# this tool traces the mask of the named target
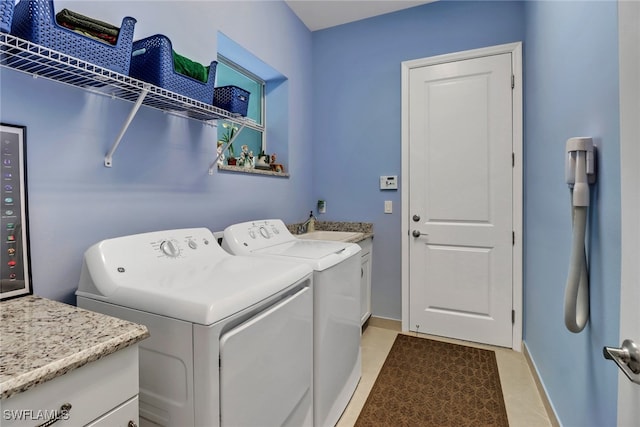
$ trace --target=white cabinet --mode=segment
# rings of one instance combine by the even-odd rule
[[[371,273],[372,251],[372,238],[370,237],[358,243],[362,249],[361,254],[361,326],[365,323],[371,315]]]
[[[138,425],[138,345],[135,344],[73,370],[24,392],[19,393],[1,401],[2,427],[17,426],[51,425],[56,426],[89,426],[134,427]],[[56,417],[60,417],[57,422],[46,423]]]

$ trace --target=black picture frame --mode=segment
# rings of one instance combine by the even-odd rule
[[[26,126],[0,123],[0,271],[0,300],[8,299],[33,294],[33,289],[31,278],[28,219],[27,176],[26,147]]]

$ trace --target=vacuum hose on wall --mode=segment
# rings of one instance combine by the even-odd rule
[[[586,251],[584,246],[586,234],[587,214],[587,207],[575,207],[573,210],[573,235],[570,262],[568,277],[565,292],[565,303],[564,307],[565,319],[565,325],[572,332],[577,333],[583,330],[589,317],[589,279],[587,269]]]
[[[569,270],[565,291],[564,312],[565,325],[570,332],[579,333],[584,329],[589,318],[589,280],[585,242],[588,219],[588,208],[590,203],[589,184],[595,182],[595,165],[594,148],[591,138],[572,138],[567,141],[567,153],[568,151],[566,174],[567,182],[572,190],[572,224],[573,234]]]

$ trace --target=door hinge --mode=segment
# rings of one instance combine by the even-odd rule
[[[512,318],[512,324],[515,324],[515,310],[512,310],[512,314],[511,312],[512,316],[511,316]]]
[[[512,231],[512,245],[515,245],[515,231]]]
[[[515,167],[515,154],[516,153],[512,152],[512,167]]]
[[[514,89],[515,87],[515,75],[512,75],[511,78],[511,88]]]

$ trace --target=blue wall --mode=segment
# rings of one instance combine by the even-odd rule
[[[616,425],[616,371],[601,356],[601,346],[618,342],[620,231],[617,23],[615,2],[473,2],[443,1],[310,34],[283,2],[102,2],[64,2],[66,7],[116,23],[125,15],[137,17],[135,39],[161,32],[169,36],[182,54],[203,63],[215,57],[218,30],[287,77],[289,125],[282,133],[289,134],[288,157],[290,179],[206,172],[215,155],[216,129],[145,108],[141,109],[115,155],[112,170],[101,164],[132,105],[5,70],[0,69],[0,120],[28,126],[29,193],[34,289],[42,296],[73,303],[83,252],[88,246],[104,238],[159,229],[198,226],[219,230],[236,221],[278,216],[289,222],[302,220],[318,198],[327,200],[327,213],[318,219],[374,222],[375,226],[373,273],[373,314],[396,319],[401,318],[400,263],[400,192],[378,190],[379,175],[400,175],[400,61],[516,41],[524,41],[525,75],[525,225],[524,339],[561,423],[570,427]],[[592,197],[596,207],[590,227],[591,320],[584,332],[576,336],[563,329],[562,301],[569,247],[569,198],[563,175],[564,143],[569,136],[592,135],[599,149],[599,178]],[[394,201],[394,214],[383,214],[383,200]],[[179,22],[191,22],[187,32]]]
[[[311,154],[311,33],[283,2],[95,2],[59,2],[55,5],[119,24],[123,16],[129,15],[137,18],[134,40],[158,33],[167,34],[178,52],[205,64],[216,58],[217,31],[222,32],[288,78],[288,112],[274,112],[274,117],[288,114],[287,129],[278,129],[290,138],[289,151],[278,150],[292,175],[289,179],[214,172],[213,176],[208,175],[209,164],[215,159],[216,128],[143,107],[133,121],[113,159],[113,169],[103,167],[104,155],[112,145],[133,104],[93,94],[2,68],[0,72],[0,118],[2,122],[27,125],[27,143],[32,272],[35,294],[74,304],[83,253],[92,244],[105,238],[162,229],[203,226],[216,231],[236,222],[268,217],[279,217],[288,222],[302,221],[312,204],[310,164]]]
[[[617,22],[616,2],[439,2],[313,33],[314,107],[314,160],[313,195],[328,201],[326,219],[372,221],[375,227],[373,273],[373,314],[397,319],[401,317],[400,193],[378,190],[378,175],[400,174],[400,61],[516,41],[524,41],[525,119],[525,144],[524,339],[561,423],[566,426],[599,426],[616,424],[616,373],[601,356],[601,346],[618,341],[620,231]],[[571,220],[568,189],[564,181],[564,145],[567,137],[592,135],[599,150],[599,177],[593,196],[595,207],[590,228],[591,298],[591,321],[584,332],[576,336],[565,329],[563,322],[563,299],[569,253]],[[393,215],[383,215],[383,200],[393,200],[395,208]]]
[[[565,426],[613,426],[616,419],[617,373],[602,356],[602,346],[618,342],[620,282],[620,211],[617,11],[616,2],[545,2],[526,2],[525,75],[525,223],[524,293],[525,340],[559,418]],[[598,148],[598,181],[592,193],[589,261],[590,265],[591,319],[583,333],[573,334],[563,327],[563,297],[570,251],[571,227],[569,190],[564,183],[564,149],[566,140],[574,136],[592,136]]]
[[[373,222],[375,231],[372,282],[372,309],[376,316],[401,319],[401,206],[400,191],[380,191],[379,175],[401,175],[401,106],[400,79],[402,61],[476,48],[524,40],[524,4],[517,2],[453,2],[434,3],[313,33],[313,74],[314,82],[313,101],[314,127],[313,162],[313,195],[327,201],[327,213],[318,219]],[[383,214],[384,200],[393,200],[394,214]]]

